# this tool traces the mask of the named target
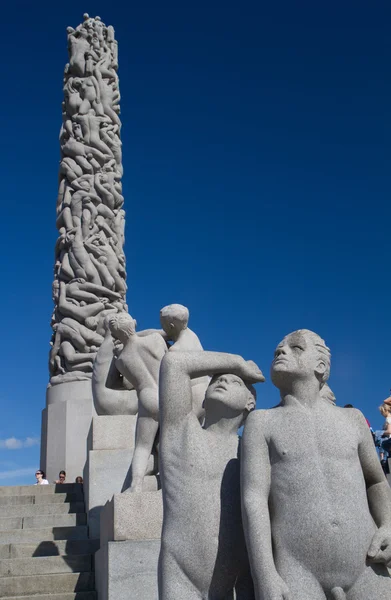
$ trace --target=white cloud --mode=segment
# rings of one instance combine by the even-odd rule
[[[39,445],[40,439],[36,437],[28,437],[25,439],[18,439],[14,437],[11,437],[6,439],[0,440],[0,449],[17,450],[15,449],[28,448],[34,446]]]
[[[31,476],[35,473],[35,469],[32,467],[28,468],[24,468],[5,471],[0,471],[0,480],[12,479],[20,477],[24,477],[29,475]]]

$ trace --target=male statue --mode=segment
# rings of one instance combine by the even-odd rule
[[[124,345],[115,363],[118,370],[134,387],[137,392],[138,400],[138,412],[135,447],[132,463],[132,479],[130,492],[141,492],[144,478],[147,468],[148,462],[159,426],[159,412],[158,389],[160,363],[167,350],[166,344],[160,335],[152,334],[145,337],[139,337],[136,332],[136,321],[124,311],[108,317],[109,328],[113,337]]]
[[[232,600],[235,589],[237,600],[253,600],[254,595],[245,546],[240,507],[240,484],[238,450],[238,430],[247,415],[255,407],[255,389],[249,384],[265,380],[256,364],[235,355],[206,352],[168,352],[162,360],[160,375],[159,403],[160,409],[160,471],[162,482],[164,515],[159,570],[159,600]],[[203,428],[193,410],[191,379],[213,375],[205,396],[205,423]]]
[[[203,348],[197,335],[188,327],[189,317],[189,312],[188,308],[180,304],[172,304],[162,308],[160,311],[161,330],[153,329],[144,330],[138,333],[139,336],[143,336],[148,335],[153,332],[159,333],[168,344],[170,352],[185,352],[202,351]],[[203,404],[205,396],[205,393],[209,383],[209,377],[194,378],[191,382],[193,401],[193,410],[199,419],[203,420],[204,412]]]
[[[391,493],[382,471],[368,426],[360,410],[337,407],[321,395],[330,372],[330,352],[319,335],[307,330],[298,330],[284,338],[276,349],[271,371],[272,381],[280,391],[281,403],[273,409],[253,411],[246,422],[242,445],[241,470],[242,512],[256,600],[391,600],[391,582],[386,566],[391,564]]]

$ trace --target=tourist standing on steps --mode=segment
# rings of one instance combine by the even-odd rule
[[[47,479],[45,477],[45,472],[41,470],[37,470],[35,474],[37,480],[35,485],[48,485],[49,483]]]
[[[59,473],[59,477],[57,481],[56,479],[54,482],[56,484],[64,484],[66,479],[66,472],[63,470],[62,469]]]

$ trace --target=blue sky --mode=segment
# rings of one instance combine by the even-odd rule
[[[331,386],[339,404],[351,403],[362,409],[376,429],[383,424],[377,408],[391,387],[390,350],[390,120],[390,2],[288,2],[222,2],[218,1],[122,3],[68,1],[63,3],[8,2],[2,11],[2,88],[0,117],[2,137],[2,233],[0,237],[2,340],[0,347],[1,381],[0,486],[33,482],[39,459],[40,412],[44,406],[50,333],[51,291],[59,152],[58,135],[61,121],[62,71],[67,58],[65,26],[79,24],[85,11],[115,26],[119,47],[124,163],[124,191],[127,213],[128,303],[141,328],[158,325],[159,308],[174,301],[187,305],[191,312],[190,326],[198,333],[206,349],[236,352],[256,361],[268,376],[273,349],[285,334],[300,327],[312,329],[324,337],[332,352]],[[268,379],[258,390],[258,407],[275,405],[279,395]]]

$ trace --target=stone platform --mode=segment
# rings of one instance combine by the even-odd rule
[[[127,493],[114,495],[113,499],[106,504],[100,515],[101,523],[100,527],[101,537],[100,548],[96,555],[96,588],[99,600],[129,600],[129,598],[140,600],[158,600],[157,572],[163,514],[162,495],[161,491],[136,494]]]

